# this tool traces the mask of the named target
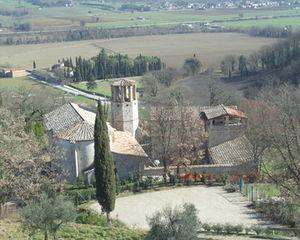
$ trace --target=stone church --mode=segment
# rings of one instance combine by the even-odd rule
[[[74,182],[79,176],[90,182],[93,175],[94,147],[94,131],[95,113],[74,103],[68,103],[45,115],[44,122],[48,135],[49,142],[54,143],[61,157],[53,162],[54,165],[67,172],[69,181]],[[136,96],[136,86],[135,81],[123,79],[112,83],[111,87],[112,93],[111,105],[112,119],[112,125],[107,123],[111,149],[116,168],[119,178],[123,179],[128,178],[129,174],[138,171],[143,171],[144,166],[149,160],[147,155],[135,138],[135,134],[139,124],[138,113],[138,104]]]

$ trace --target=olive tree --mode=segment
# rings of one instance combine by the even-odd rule
[[[198,232],[200,228],[200,222],[197,216],[197,210],[193,204],[185,204],[182,206],[178,206],[174,209],[167,207],[160,212],[158,212],[152,217],[148,218],[148,222],[150,226],[150,230],[146,237],[146,240],[169,240],[173,239],[180,240],[191,240],[198,239]]]
[[[76,209],[72,202],[66,199],[64,196],[60,195],[52,198],[45,194],[44,193],[38,201],[32,202],[22,209],[22,219],[23,227],[29,232],[31,236],[38,232],[42,232],[44,236],[44,240],[47,240],[49,235],[53,235],[53,239],[57,239],[57,234],[62,225],[68,222],[74,221],[76,217]]]

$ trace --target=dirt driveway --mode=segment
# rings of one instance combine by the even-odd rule
[[[148,229],[147,219],[146,221],[147,216],[152,216],[155,212],[160,210],[167,206],[173,206],[180,205],[184,203],[193,203],[197,208],[200,221],[204,223],[218,223],[223,224],[227,223],[234,224],[242,224],[246,226],[260,224],[264,224],[266,223],[258,219],[254,211],[246,207],[248,203],[247,200],[238,193],[227,193],[220,187],[212,187],[199,186],[195,187],[185,187],[168,190],[157,191],[153,192],[138,194],[126,197],[121,197],[117,199],[115,209],[112,214],[112,217],[120,220],[128,225],[127,226]],[[98,203],[94,203],[90,206],[99,212],[101,211]]]

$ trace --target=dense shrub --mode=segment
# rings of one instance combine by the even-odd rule
[[[240,225],[235,225],[233,229],[233,231],[237,234],[239,234],[243,232],[243,226],[239,224]]]
[[[197,239],[198,235],[198,231],[200,227],[200,223],[197,216],[197,211],[194,205],[190,204],[185,204],[181,207],[179,207],[172,209],[169,207],[165,208],[162,212],[159,212],[150,218],[148,220],[150,226],[150,230],[146,238],[148,240],[157,240],[157,239],[161,240],[178,239],[190,240]]]
[[[224,230],[226,234],[231,234],[235,233],[234,226],[229,224],[225,224],[227,225],[224,225]]]
[[[252,230],[257,234],[255,235],[259,235],[263,232],[263,228],[259,227],[260,226],[255,226]]]
[[[76,219],[76,223],[93,225],[98,226],[107,227],[109,223],[107,223],[107,221],[106,216],[100,214],[89,209],[83,208],[79,208],[79,212],[77,217]],[[110,224],[111,224],[115,227],[125,227],[125,225],[117,220],[112,219]]]
[[[231,192],[236,192],[239,188],[239,186],[238,185],[228,184],[226,185],[225,185],[224,189],[226,190],[224,191]]]
[[[94,188],[82,188],[84,189],[79,189],[67,190],[65,191],[65,195],[69,197],[69,199],[73,201],[75,205],[79,205],[86,202],[97,199],[96,198],[96,193]]]
[[[291,225],[295,225],[295,217],[296,207],[293,203],[286,201],[282,199],[271,199],[269,200],[256,202],[255,207],[257,211],[261,213],[266,217],[278,223]]]
[[[212,226],[212,230],[216,233],[219,234],[223,232],[223,226],[221,224],[217,224]]]
[[[212,230],[212,226],[209,224],[206,223],[202,224],[202,229],[207,232],[210,232]]]

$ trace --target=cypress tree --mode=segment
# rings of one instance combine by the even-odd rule
[[[106,121],[107,119],[107,107],[103,106],[99,100],[98,104],[96,117],[94,129],[94,146],[95,150],[94,161],[95,172],[96,184],[96,195],[98,202],[102,207],[102,211],[106,213],[107,217],[107,221],[110,222],[109,213],[114,210],[115,205],[116,191],[116,187],[115,170],[114,163],[112,159],[112,155],[110,149],[108,130]]]

